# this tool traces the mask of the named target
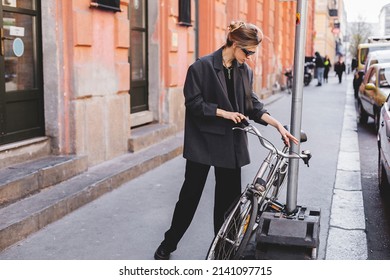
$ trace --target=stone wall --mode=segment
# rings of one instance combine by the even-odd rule
[[[127,142],[130,132],[129,117],[129,75],[128,51],[130,42],[129,37],[129,22],[127,16],[127,9],[128,1],[121,1],[122,13],[100,10],[89,7],[90,0],[79,0],[77,1],[42,1],[44,77],[46,133],[52,140],[52,149],[55,154],[80,154],[88,155],[89,165],[94,165],[113,158],[127,152]]]

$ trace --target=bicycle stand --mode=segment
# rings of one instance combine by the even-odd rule
[[[290,215],[286,215],[282,212],[268,211],[263,212],[260,218],[260,222],[256,232],[256,236],[255,240],[256,246],[255,258],[265,260],[269,259],[276,260],[309,259],[317,259],[319,243],[320,219],[320,209],[298,206],[298,211],[294,214]]]

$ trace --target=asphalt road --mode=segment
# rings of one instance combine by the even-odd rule
[[[365,159],[361,161],[361,174],[366,222],[368,253],[368,259],[373,260],[390,260],[390,197],[383,196],[379,191],[378,184],[378,157],[377,140],[373,120],[369,117],[369,122],[365,125],[358,125],[359,146],[360,156]]]

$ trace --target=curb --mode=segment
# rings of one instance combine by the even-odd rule
[[[356,119],[356,114],[353,91],[350,82],[346,94],[346,100],[338,161],[334,188],[331,209],[330,222],[325,257],[326,260],[366,260],[368,256],[367,241],[363,200],[361,181],[360,160]]]

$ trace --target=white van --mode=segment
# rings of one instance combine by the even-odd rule
[[[367,43],[375,43],[386,42],[390,42],[390,35],[387,35],[383,36],[373,36],[369,37],[367,41],[369,42]]]
[[[364,73],[366,73],[368,69],[371,65],[381,63],[385,63],[390,62],[390,48],[389,50],[385,50],[373,51],[368,54],[365,65]]]

